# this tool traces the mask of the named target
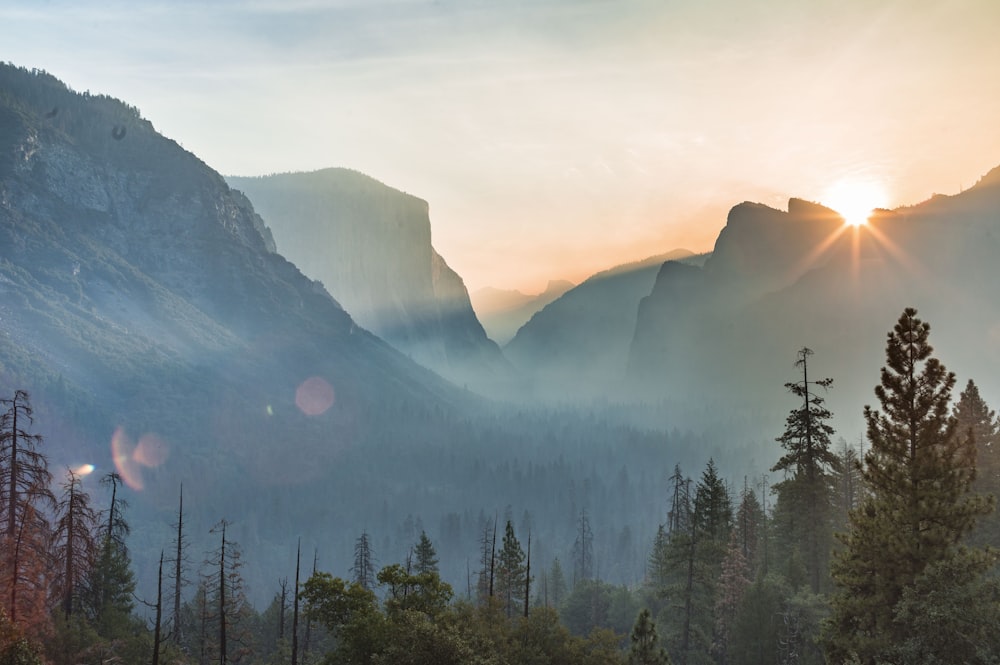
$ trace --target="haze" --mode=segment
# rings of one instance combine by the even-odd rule
[[[840,180],[876,183],[893,207],[969,186],[1000,159],[1000,78],[999,5],[992,0],[893,2],[846,1],[745,3],[741,1],[677,2],[630,0],[615,2],[260,2],[107,2],[88,9],[71,2],[7,2],[0,10],[0,57],[20,65],[45,69],[75,88],[113,95],[139,107],[158,129],[225,174],[249,175],[346,165],[430,201],[435,246],[473,290],[486,286],[541,291],[549,279],[580,281],[598,270],[679,247],[708,251],[732,205],[747,199],[782,208],[790,195],[818,201]]]

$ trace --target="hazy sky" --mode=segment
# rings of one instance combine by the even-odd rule
[[[6,0],[0,7],[0,59],[47,70],[77,90],[110,94],[136,106],[157,128],[224,174],[249,175],[345,165],[429,201],[435,246],[472,290],[488,285],[539,292],[550,278],[582,279],[600,269],[679,247],[710,250],[730,206],[747,199],[783,208],[790,195],[823,202],[827,190],[844,179],[877,184],[891,208],[969,186],[1000,161],[1000,6],[998,0],[592,0],[439,0],[324,0],[61,2]]]

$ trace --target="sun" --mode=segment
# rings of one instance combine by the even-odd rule
[[[851,180],[845,179],[835,183],[827,189],[822,200],[824,204],[836,211],[842,216],[847,224],[857,227],[864,225],[874,209],[885,207],[887,203],[887,196],[882,185],[874,181]]]

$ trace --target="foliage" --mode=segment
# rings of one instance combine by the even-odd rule
[[[824,635],[824,647],[829,659],[839,661],[855,655],[864,664],[890,658],[893,650],[918,638],[914,624],[897,620],[898,616],[911,615],[918,587],[923,595],[934,595],[933,583],[945,583],[941,572],[948,571],[964,582],[965,601],[971,603],[982,597],[975,592],[987,566],[983,554],[967,554],[958,544],[973,528],[976,517],[990,512],[992,503],[968,492],[975,473],[975,447],[970,435],[959,433],[957,419],[951,414],[950,401],[955,379],[934,356],[928,341],[930,327],[908,307],[889,334],[886,348],[887,364],[882,370],[880,383],[875,390],[883,411],[865,407],[868,437],[871,443],[862,473],[870,491],[859,510],[852,512],[850,529],[843,539],[845,547],[836,557],[833,571],[838,588]],[[951,636],[948,643],[961,641],[958,636]],[[975,614],[985,621],[990,613]]]
[[[654,623],[648,609],[643,609],[638,615],[630,637],[631,645],[628,657],[628,665],[669,665],[671,661],[665,650],[659,646],[659,640]]]
[[[514,532],[512,523],[507,520],[501,550],[498,558],[496,596],[500,599],[507,617],[511,618],[518,613],[523,605],[526,583],[525,554]]]
[[[415,570],[419,573],[438,573],[438,561],[435,549],[431,541],[423,529],[414,551],[416,556]]]
[[[835,500],[835,474],[840,470],[840,460],[831,450],[831,437],[834,431],[827,421],[832,417],[817,389],[827,389],[833,382],[829,378],[809,380],[808,359],[814,352],[804,347],[797,354],[796,366],[802,368],[802,380],[784,384],[791,393],[802,400],[801,406],[792,410],[787,418],[785,432],[777,439],[787,451],[772,468],[772,471],[784,471],[787,477],[773,487],[778,494],[779,531],[787,560],[794,545],[803,545],[807,574],[811,588],[815,594],[827,586],[829,553],[831,549]]]

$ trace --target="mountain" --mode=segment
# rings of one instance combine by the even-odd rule
[[[667,260],[697,260],[689,250],[679,250],[616,267],[592,276],[536,313],[504,348],[504,352],[513,364],[532,379],[533,390],[521,395],[563,401],[618,393],[624,378],[629,346],[634,332],[639,301],[651,292],[659,267]]]
[[[331,168],[309,173],[293,173],[251,178],[229,177],[229,184],[245,193],[273,233],[279,250],[312,278],[320,281],[357,322],[421,363],[457,383],[485,389],[507,377],[510,370],[497,345],[488,338],[474,311],[465,284],[432,247],[428,202],[392,188],[355,171]]]
[[[137,540],[163,547],[150,533],[175,506],[179,481],[183,482],[193,530],[224,517],[237,523],[248,544],[287,538],[296,525],[312,524],[333,492],[355,491],[357,482],[373,488],[371,478],[345,460],[370,457],[378,447],[436,438],[452,414],[468,413],[478,402],[362,328],[315,282],[275,251],[269,234],[248,200],[200,160],[154,130],[137,110],[109,97],[75,93],[46,73],[0,64],[0,394],[7,398],[16,388],[30,391],[49,458],[58,464],[93,463],[100,475],[117,468],[134,491]],[[279,501],[297,507],[277,521],[266,519]]]
[[[652,293],[642,301],[628,358],[628,378],[635,395],[647,399],[703,400],[756,407],[791,406],[783,383],[797,379],[792,363],[799,348],[810,347],[815,353],[809,368],[811,375],[835,378],[828,399],[842,426],[860,434],[861,405],[874,402],[873,387],[879,380],[878,369],[884,362],[884,337],[905,307],[913,305],[932,327],[931,340],[940,359],[964,381],[972,377],[986,394],[1000,396],[1000,344],[1000,304],[994,294],[1000,278],[1000,169],[995,169],[972,188],[955,196],[937,196],[918,205],[877,212],[865,227],[851,228],[832,210],[796,198],[789,201],[787,212],[748,202],[733,207],[709,260],[701,268],[667,263],[659,271]]]
[[[490,338],[502,345],[507,344],[521,327],[537,312],[572,288],[574,283],[564,280],[550,280],[544,291],[538,294],[530,295],[517,290],[504,290],[491,287],[486,287],[471,294],[472,305]]]

